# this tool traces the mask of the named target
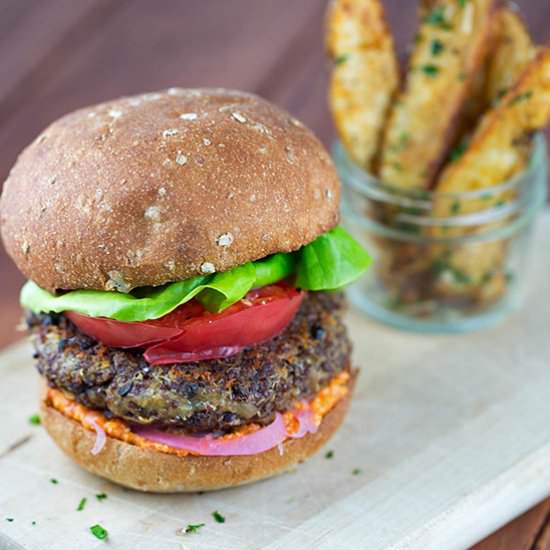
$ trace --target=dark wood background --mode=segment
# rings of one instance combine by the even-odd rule
[[[253,91],[285,107],[314,130],[328,146],[334,134],[326,104],[327,79],[322,34],[325,0],[0,0],[0,182],[4,180],[19,151],[49,123],[67,111],[113,97],[171,87],[224,86]],[[479,545],[476,550],[550,550],[550,501],[546,501]],[[23,280],[0,247],[0,348],[22,336],[14,330],[20,314],[17,295]],[[389,18],[402,55],[414,31],[415,3],[409,0],[385,0]],[[550,41],[550,2],[546,0],[519,0],[520,5],[533,35],[539,42]]]

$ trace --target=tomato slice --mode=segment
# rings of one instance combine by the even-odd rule
[[[224,357],[237,353],[247,346],[272,338],[283,330],[295,315],[305,294],[293,288],[278,284],[252,290],[244,299],[236,303],[221,313],[210,313],[198,302],[194,300],[183,305],[160,319],[142,322],[125,322],[102,318],[94,318],[68,311],[64,314],[86,334],[110,347],[130,348],[145,347],[144,356],[148,363],[155,365],[179,362],[187,362]]]

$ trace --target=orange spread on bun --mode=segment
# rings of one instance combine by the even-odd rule
[[[46,405],[52,407],[65,416],[79,422],[86,430],[95,431],[94,424],[100,427],[108,436],[139,447],[182,456],[186,456],[194,453],[149,440],[135,433],[127,423],[120,419],[109,419],[99,412],[88,408],[76,402],[73,398],[61,391],[53,388],[48,388],[45,398]],[[333,378],[327,387],[323,388],[308,404],[302,403],[298,404],[296,408],[309,407],[314,415],[315,421],[318,426],[324,417],[349,391],[348,383],[351,375],[344,371]],[[236,429],[222,437],[222,439],[233,439],[253,432],[261,428],[260,425],[252,423]],[[295,433],[299,428],[299,421],[290,410],[282,415],[289,435]]]

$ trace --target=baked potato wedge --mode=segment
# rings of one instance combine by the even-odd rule
[[[403,188],[429,188],[459,130],[458,118],[487,51],[491,20],[495,0],[422,0],[421,5],[421,20],[407,75],[405,88],[400,94],[391,111],[383,139],[380,174],[382,180]]]
[[[503,183],[523,170],[528,161],[531,148],[530,134],[546,125],[550,120],[550,47],[540,48],[535,58],[529,62],[517,81],[492,109],[482,119],[465,153],[444,170],[436,187],[437,191],[449,193],[460,193],[480,190]],[[448,296],[473,292],[481,300],[492,300],[505,290],[507,277],[505,264],[508,242],[498,240],[489,242],[474,242],[462,245],[451,250],[443,245],[433,246],[432,253],[434,266],[445,256],[452,272],[463,274],[458,279],[447,276],[439,278],[435,288],[439,294]],[[512,200],[516,193],[514,189],[505,189],[481,194],[477,197],[460,202],[453,198],[439,198],[434,205],[434,216],[443,217],[470,214]],[[477,229],[470,226],[467,230],[459,226],[448,227],[442,226],[433,230],[434,237],[460,236]],[[504,222],[495,222],[495,227]],[[482,227],[487,230],[486,222]]]
[[[540,47],[537,54],[527,65],[516,82],[493,108],[482,118],[465,151],[458,159],[448,164],[440,176],[436,185],[436,191],[443,193],[461,193],[479,190],[502,183],[521,171],[525,165],[529,149],[529,135],[546,126],[550,120],[550,46]],[[441,217],[463,215],[484,209],[494,201],[502,201],[502,196],[495,195],[470,199],[463,204],[456,204],[456,199],[440,197],[434,204],[434,216]],[[459,228],[442,228],[438,231],[440,236],[460,235],[463,230]]]
[[[379,0],[333,0],[328,8],[326,27],[326,46],[328,54],[332,61],[329,92],[329,101],[335,124],[340,139],[351,158],[366,170],[371,171],[376,153],[380,144],[382,128],[384,127],[389,107],[399,84],[399,70],[392,36],[386,23],[383,8]]]
[[[496,12],[493,24],[493,31],[494,49],[489,61],[487,69],[485,88],[485,96],[487,105],[491,105],[503,97],[515,82],[526,65],[536,55],[536,49],[526,28],[519,15],[511,7],[502,7]]]

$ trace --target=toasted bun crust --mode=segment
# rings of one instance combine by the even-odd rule
[[[129,488],[148,492],[171,493],[215,490],[249,483],[270,477],[288,470],[313,454],[330,438],[340,425],[348,409],[353,385],[351,381],[350,391],[323,419],[318,431],[298,439],[287,440],[283,445],[283,454],[276,448],[260,454],[249,456],[210,457],[202,456],[179,456],[146,449],[109,437],[103,450],[96,457],[90,453],[95,441],[95,434],[83,428],[80,423],[65,416],[42,401],[41,412],[42,423],[59,447],[82,467],[92,473]]]
[[[220,89],[172,90],[124,98],[76,111],[51,124],[20,156],[5,184],[0,205],[3,244],[23,273],[46,290],[87,288],[126,291],[138,286],[157,285],[214,271],[223,271],[270,254],[298,249],[338,223],[339,182],[328,153],[310,131],[287,113],[251,94]]]

